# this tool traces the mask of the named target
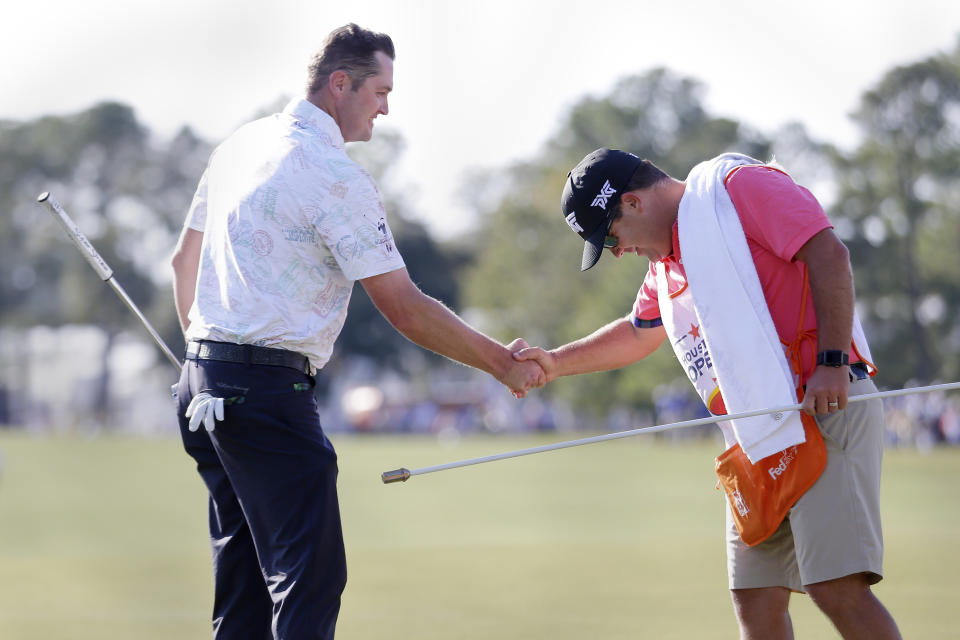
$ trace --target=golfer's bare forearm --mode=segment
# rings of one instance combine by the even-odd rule
[[[489,373],[499,379],[503,378],[511,367],[515,364],[509,351],[502,345],[469,326],[441,302],[423,294],[423,298],[419,299],[405,314],[392,320],[397,330],[407,338],[422,347],[454,360]]]
[[[176,310],[182,331],[185,333],[189,325],[188,315],[195,296],[197,279],[202,243],[203,233],[186,227],[181,235],[171,261],[174,274],[173,280],[174,300]]]
[[[446,357],[494,375],[501,380],[515,364],[509,351],[503,346],[469,326],[454,313],[439,301],[423,293],[410,279],[406,269],[399,270],[360,280],[363,286],[378,309],[397,331],[416,344]]]

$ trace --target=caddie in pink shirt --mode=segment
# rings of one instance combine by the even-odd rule
[[[776,330],[784,344],[790,344],[801,338],[799,354],[802,364],[802,382],[806,382],[816,367],[816,315],[812,303],[806,306],[801,325],[794,305],[803,295],[805,265],[793,259],[802,246],[816,234],[833,226],[815,197],[804,187],[797,184],[781,169],[766,165],[744,165],[735,169],[726,179],[726,189],[739,216],[754,265]],[[665,269],[669,274],[670,294],[686,286],[686,281],[676,224],[672,228],[672,253],[661,261],[650,263],[647,275],[638,293],[633,312],[638,324],[654,322],[660,318],[656,282],[658,273]],[[848,353],[850,364],[863,361],[851,343]],[[768,215],[774,209],[778,215]]]
[[[560,202],[565,223],[585,241],[580,270],[592,268],[606,248],[617,258],[631,253],[649,258],[650,264],[631,311],[585,337],[554,349],[526,348],[513,357],[539,361],[550,381],[557,377],[618,368],[643,359],[668,339],[680,364],[710,412],[720,415],[802,402],[802,411],[719,422],[727,448],[718,458],[718,475],[724,483],[720,462],[735,454],[748,474],[739,477],[747,494],[755,478],[770,479],[774,490],[783,479],[805,473],[810,477],[761,537],[750,538],[742,525],[748,511],[740,491],[727,492],[727,553],[729,586],[742,638],[785,639],[794,637],[788,609],[791,593],[807,593],[845,638],[900,638],[895,621],[870,588],[883,578],[879,493],[884,424],[881,400],[876,399],[847,405],[848,396],[876,392],[871,376],[876,373],[862,325],[855,314],[853,278],[848,252],[815,197],[781,169],[738,154],[725,154],[698,164],[683,181],[671,177],[650,162],[627,152],[602,148],[587,155],[568,175]],[[801,452],[812,447],[823,454],[816,469]]]

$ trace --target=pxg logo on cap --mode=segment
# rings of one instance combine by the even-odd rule
[[[584,239],[585,243],[580,271],[586,271],[597,262],[602,254],[604,239],[610,226],[612,213],[622,193],[642,160],[634,154],[602,147],[589,154],[569,173],[561,198],[561,209],[567,224]]]
[[[609,180],[607,180],[591,204],[591,206],[598,206],[605,210],[607,209],[608,201],[610,197],[617,194],[617,190],[611,187]]]

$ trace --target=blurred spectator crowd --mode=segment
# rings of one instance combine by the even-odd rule
[[[684,377],[659,386],[653,393],[651,409],[614,405],[603,417],[589,416],[539,390],[518,401],[490,376],[439,359],[425,360],[412,375],[382,370],[375,362],[362,359],[336,360],[317,378],[322,424],[328,432],[369,434],[388,433],[428,434],[443,438],[478,433],[615,432],[706,417],[708,414]],[[177,433],[171,388],[178,374],[150,343],[144,343],[140,336],[122,334],[114,340],[109,357],[102,357],[104,339],[98,329],[84,325],[54,329],[38,327],[15,339],[0,334],[0,428],[20,428],[38,432],[82,431],[87,432],[111,431],[138,434],[173,434]],[[885,399],[888,446],[926,449],[939,445],[960,445],[960,392],[917,393]],[[710,425],[659,432],[655,437],[679,441],[694,438],[720,438],[718,428]]]

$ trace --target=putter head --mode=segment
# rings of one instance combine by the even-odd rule
[[[395,470],[383,472],[381,476],[383,484],[388,484],[398,482],[406,482],[410,477],[410,471],[405,468],[401,468]]]

